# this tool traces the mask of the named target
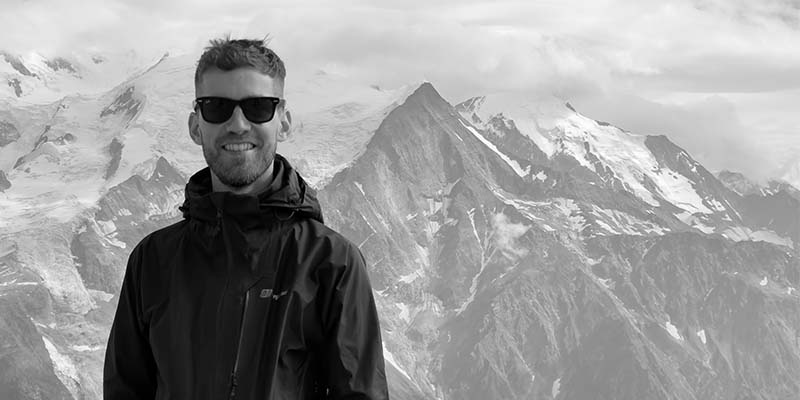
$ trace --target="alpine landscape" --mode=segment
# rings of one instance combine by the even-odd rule
[[[643,135],[591,118],[568,102],[533,93],[529,96],[492,94],[452,101],[443,98],[431,81],[391,89],[357,83],[335,72],[320,70],[306,81],[287,80],[287,98],[295,119],[293,136],[277,148],[319,192],[326,223],[357,244],[365,255],[381,320],[391,398],[399,400],[434,399],[782,400],[800,398],[800,178],[800,159],[769,183],[754,182],[738,171],[710,171],[667,136]],[[184,185],[191,174],[205,166],[201,150],[188,138],[186,122],[193,97],[194,55],[170,55],[143,61],[130,54],[52,59],[3,53],[0,63],[0,175],[0,399],[101,399],[105,346],[129,252],[146,234],[180,220]]]

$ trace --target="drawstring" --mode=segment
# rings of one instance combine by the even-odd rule
[[[213,228],[212,232],[212,236],[216,237],[220,232],[222,223],[222,212],[219,208],[215,211],[217,211],[216,216],[216,222]]]
[[[277,220],[281,222],[285,222],[290,220],[294,215],[296,211],[297,210],[293,210],[292,209],[287,218],[281,218],[280,214],[279,214],[277,209],[274,209],[273,212],[274,215]]]

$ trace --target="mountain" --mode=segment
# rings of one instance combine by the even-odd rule
[[[783,240],[750,242],[727,232],[733,227],[752,229],[741,198],[665,137],[641,137],[583,117],[569,107],[542,106],[556,113],[519,124],[511,113],[480,116],[476,110],[490,99],[476,98],[452,107],[427,83],[387,116],[361,156],[351,167],[337,174],[319,195],[331,223],[360,245],[368,257],[381,314],[399,317],[385,319],[387,352],[430,398],[711,399],[743,398],[757,394],[767,399],[798,395],[796,328],[798,265],[795,251]],[[797,219],[800,207],[784,210],[784,219]],[[521,132],[518,126],[536,127],[536,131]],[[537,146],[541,140],[551,141],[552,146]]]
[[[147,57],[132,51],[86,54],[79,53],[60,55],[46,55],[33,52],[21,54],[0,50],[0,98],[17,102],[40,104],[55,102],[66,96],[78,93],[86,95],[101,93],[108,90],[131,75],[137,72],[138,68],[152,61]]]
[[[357,84],[349,78],[321,70],[309,80],[286,88],[296,130],[279,148],[318,189],[327,223],[357,244],[366,257],[382,325],[387,373],[393,399],[782,399],[800,396],[800,312],[798,251],[800,202],[787,190],[747,192],[730,183],[739,177],[715,176],[665,136],[641,136],[583,116],[570,105],[553,99],[499,95],[476,97],[451,106],[429,82],[391,90]],[[192,96],[193,55],[163,57],[104,94],[67,96],[57,102],[0,109],[1,130],[0,167],[8,183],[0,196],[0,307],[5,353],[0,388],[3,398],[100,398],[103,351],[128,253],[145,234],[178,220],[187,175],[204,166],[199,149],[190,142],[184,123]]]

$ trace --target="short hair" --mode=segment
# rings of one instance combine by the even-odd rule
[[[232,39],[228,37],[210,40],[209,45],[205,49],[198,62],[194,77],[195,86],[199,85],[203,73],[212,68],[216,68],[223,71],[229,71],[244,67],[252,67],[278,81],[282,90],[286,74],[284,63],[276,53],[267,46],[269,38],[259,39]]]

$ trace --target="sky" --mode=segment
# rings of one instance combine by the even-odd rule
[[[85,0],[79,3],[57,0],[3,0],[0,21],[6,32],[0,39],[0,49],[17,53],[38,52],[49,55],[131,49],[144,55],[199,52],[211,38],[229,34],[235,37],[271,37],[271,45],[287,64],[287,85],[323,69],[389,88],[429,80],[446,99],[454,104],[473,96],[509,92],[536,97],[549,94],[570,102],[579,112],[638,134],[664,134],[713,171],[726,169],[744,172],[756,180],[778,175],[782,166],[800,154],[800,0],[647,0],[543,1],[397,0],[281,1],[247,0],[226,2],[201,0]]]

